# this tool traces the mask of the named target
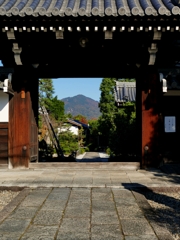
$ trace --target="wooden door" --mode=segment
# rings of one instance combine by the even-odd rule
[[[1,122],[0,125],[0,164],[7,164],[8,162],[8,123],[5,123]]]

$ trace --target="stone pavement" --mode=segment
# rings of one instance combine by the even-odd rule
[[[90,188],[95,187],[101,188],[108,187],[119,188],[144,187],[153,188],[158,187],[180,187],[180,175],[174,174],[166,174],[157,169],[147,170],[136,170],[138,171],[130,170],[122,170],[118,169],[118,164],[114,165],[109,165],[109,163],[104,163],[107,165],[94,165],[83,165],[80,163],[75,163],[78,165],[75,167],[68,167],[67,163],[65,167],[57,167],[56,164],[51,168],[41,168],[16,170],[0,169],[0,185],[1,189],[7,187],[29,187],[33,188],[40,187],[82,187],[86,187]],[[104,168],[97,168],[101,166]]]
[[[139,170],[120,170],[115,167],[110,168],[108,164],[102,168],[86,167],[89,165],[79,165],[75,168],[66,167],[62,168],[49,168],[39,169],[39,168],[16,170],[0,169],[0,189],[23,189],[17,197],[0,212],[0,240],[66,240],[113,240],[117,239],[122,240],[173,240],[172,236],[163,226],[159,218],[158,222],[153,211],[142,193],[145,188],[166,190],[179,189],[180,176],[172,174],[164,174],[159,169]]]

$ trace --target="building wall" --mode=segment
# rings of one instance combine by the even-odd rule
[[[69,131],[75,135],[78,135],[78,127],[72,126],[67,128],[65,127],[60,128],[62,129],[58,128],[58,133],[63,132],[65,132],[69,130]]]
[[[0,122],[9,122],[9,95],[0,91]]]
[[[169,96],[165,94],[163,98],[162,107],[162,135],[161,141],[162,149],[162,153],[164,160],[172,161],[174,162],[179,161],[180,157],[179,145],[180,141],[180,115],[179,106],[180,98],[180,94],[179,92],[179,96],[175,96],[171,95]],[[175,131],[173,132],[165,132],[165,117],[168,117],[171,116],[175,117]]]

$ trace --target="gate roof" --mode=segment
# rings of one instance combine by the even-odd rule
[[[0,15],[14,16],[18,16],[18,15],[22,17],[27,16],[63,16],[93,16],[121,16],[125,15],[126,16],[137,15],[141,16],[150,15],[154,16],[163,15],[169,16],[172,15],[178,15],[180,12],[179,6],[177,2],[169,0],[0,0]]]

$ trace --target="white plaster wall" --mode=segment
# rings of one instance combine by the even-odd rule
[[[70,130],[73,134],[78,135],[78,127],[71,126],[70,129]]]
[[[76,135],[78,135],[78,127],[77,127],[72,126],[68,128],[70,132],[71,132]],[[65,128],[62,127],[61,130],[59,127],[58,129],[58,133],[67,131],[67,128],[63,127]]]
[[[8,122],[9,120],[9,95],[0,91],[0,122]]]

